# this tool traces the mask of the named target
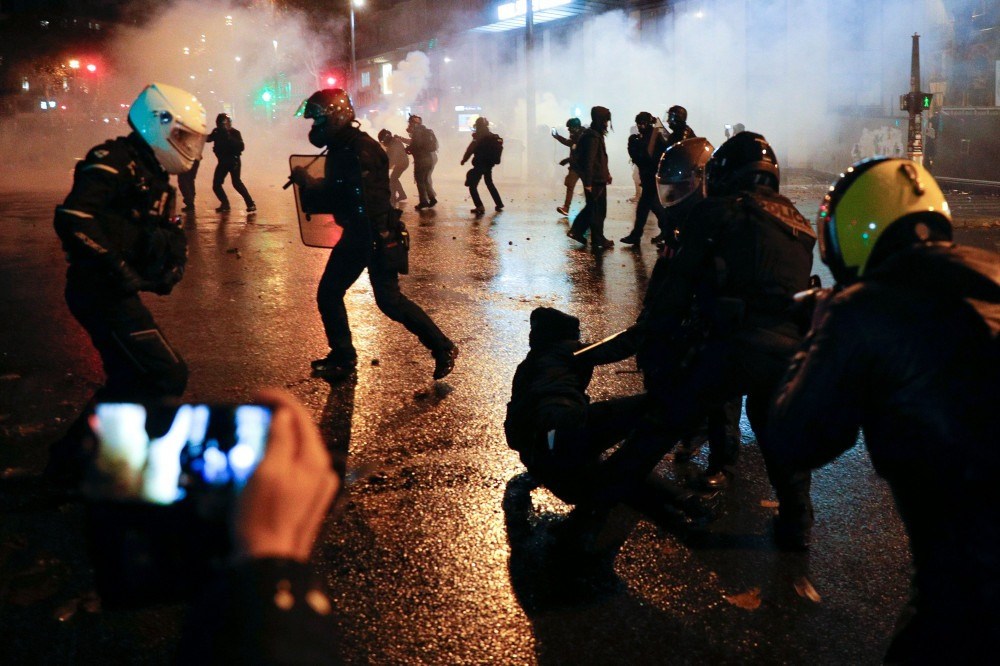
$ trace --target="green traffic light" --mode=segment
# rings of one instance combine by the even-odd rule
[[[922,107],[925,109],[929,109],[931,106],[932,95],[924,95],[922,98]]]

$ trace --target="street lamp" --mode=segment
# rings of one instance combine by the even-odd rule
[[[356,63],[355,32],[355,7],[360,8],[364,6],[364,0],[349,0],[350,12],[350,33],[351,55],[351,88],[352,96],[356,91],[356,78],[357,80]]]

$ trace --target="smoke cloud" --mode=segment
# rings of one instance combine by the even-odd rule
[[[434,52],[411,51],[395,68],[387,83],[391,92],[372,109],[358,109],[364,128],[374,133],[383,127],[402,134],[408,111],[421,113],[442,144],[439,176],[461,178],[458,161],[470,135],[459,131],[454,106],[479,106],[505,140],[504,162],[498,169],[498,178],[527,178],[557,192],[566,150],[550,138],[550,127],[562,130],[568,116],[579,116],[587,125],[591,105],[610,107],[613,129],[607,139],[612,172],[618,184],[631,184],[625,145],[635,114],[646,110],[662,118],[671,104],[686,106],[693,130],[718,146],[724,139],[724,125],[740,123],[769,138],[784,166],[809,167],[834,172],[875,149],[895,149],[905,132],[905,119],[891,117],[899,96],[909,88],[911,34],[920,32],[924,81],[934,74],[932,57],[950,35],[941,0],[714,0],[679,3],[659,23],[640,25],[640,12],[613,12],[562,25],[539,26],[532,61],[536,127],[526,127],[527,74],[522,31],[493,35],[440,29],[441,41]],[[125,107],[146,84],[157,80],[193,91],[206,106],[210,122],[220,112],[230,113],[247,143],[243,169],[249,181],[285,182],[288,153],[315,153],[306,140],[307,123],[292,116],[302,96],[326,86],[325,64],[346,59],[343,21],[317,27],[302,14],[258,5],[248,8],[222,0],[181,0],[166,4],[139,29],[124,31],[112,46],[110,72],[98,93],[103,116],[58,136],[18,136],[45,151],[46,141],[60,146],[56,181],[68,185],[72,159],[106,138],[128,132]],[[439,99],[437,113],[427,113],[425,92]],[[838,106],[858,110],[853,116],[834,112]]]

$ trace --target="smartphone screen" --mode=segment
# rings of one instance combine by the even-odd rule
[[[243,488],[263,456],[269,432],[271,409],[260,404],[222,405],[192,404],[170,406],[163,404],[99,403],[90,419],[90,425],[97,442],[96,455],[84,489],[90,499],[130,501],[167,505],[184,501],[200,501],[204,496],[235,495]]]
[[[231,523],[239,496],[264,455],[272,416],[271,407],[253,404],[245,405],[98,403],[89,421],[97,446],[82,489],[87,501],[87,530],[97,589],[108,607],[124,607],[192,599],[227,560],[233,549]]]

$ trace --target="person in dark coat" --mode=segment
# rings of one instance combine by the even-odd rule
[[[55,209],[54,226],[65,250],[68,265],[65,297],[71,313],[86,330],[101,357],[106,380],[91,401],[138,400],[181,396],[185,390],[188,374],[186,363],[160,330],[139,294],[144,291],[166,296],[183,277],[187,256],[186,238],[175,215],[175,192],[168,175],[185,173],[201,156],[207,132],[204,108],[192,94],[169,85],[155,83],[145,88],[130,108],[128,121],[134,132],[93,147],[75,167],[73,187],[63,203]],[[53,445],[49,471],[56,475],[79,473],[80,447],[88,431],[88,407],[65,436]]]
[[[390,172],[389,176],[391,201],[394,205],[408,198],[401,184],[400,177],[410,165],[409,157],[406,152],[405,146],[399,137],[394,136],[388,129],[384,129],[379,132],[378,139],[388,155]]]
[[[637,132],[628,138],[628,152],[631,159],[638,169],[641,187],[641,192],[636,207],[636,217],[631,233],[619,240],[625,244],[635,245],[641,242],[643,229],[650,212],[656,217],[659,230],[658,238],[666,238],[668,227],[664,207],[660,202],[656,179],[657,169],[661,158],[668,145],[661,133],[655,129],[652,115],[648,112],[641,112],[635,117]]]
[[[177,184],[182,197],[183,205],[182,212],[189,213],[193,213],[195,209],[194,205],[196,194],[196,179],[201,160],[199,159],[194,161],[192,168],[185,172],[177,175]]]
[[[244,200],[248,213],[256,211],[255,203],[241,179],[241,154],[246,148],[240,132],[232,127],[231,119],[226,113],[219,113],[216,119],[216,126],[208,137],[207,142],[213,143],[213,151],[218,161],[213,177],[213,191],[221,203],[215,212],[228,212],[230,207],[228,198],[222,186],[226,177],[229,176],[234,188]]]
[[[586,244],[585,233],[589,227],[591,234],[591,246],[594,253],[613,248],[614,242],[604,236],[604,223],[607,212],[607,186],[611,184],[612,177],[608,168],[608,160],[605,142],[605,136],[611,122],[611,111],[605,107],[596,106],[591,109],[592,123],[588,129],[582,132],[577,146],[578,164],[580,177],[585,186],[586,206],[573,221],[567,236],[582,244]]]
[[[578,360],[575,355],[581,348],[579,319],[553,308],[538,307],[530,315],[529,352],[515,372],[504,425],[508,445],[518,452],[529,473],[565,502],[576,505],[584,512],[590,511],[606,477],[602,455],[627,437],[646,405],[643,395],[592,402],[586,392],[594,367]],[[682,491],[661,478],[640,479],[622,500],[653,518],[674,527],[690,527],[698,515],[688,516],[686,512],[701,509],[693,493]]]
[[[637,360],[643,371],[649,404],[628,440],[610,457],[605,491],[609,502],[620,498],[637,480],[645,477],[682,437],[687,436],[725,402],[745,395],[748,418],[759,440],[766,435],[768,411],[776,388],[802,337],[799,321],[792,311],[793,296],[809,287],[815,233],[789,200],[778,193],[780,174],[775,154],[764,137],[745,131],[718,147],[705,167],[708,198],[694,205],[682,227],[679,249],[666,266],[666,276],[650,287],[642,320],[628,331],[580,353],[580,360],[596,365],[623,359],[638,350]],[[783,548],[805,548],[812,520],[808,472],[770,475],[780,503],[776,539]]]
[[[312,210],[332,213],[343,228],[343,234],[331,253],[318,288],[317,301],[330,349],[328,355],[311,363],[316,375],[342,379],[354,371],[357,361],[344,300],[346,291],[367,267],[377,305],[382,312],[414,334],[431,353],[435,361],[434,378],[441,379],[452,371],[459,349],[437,326],[425,312],[400,292],[398,266],[392,264],[387,249],[399,220],[399,211],[391,207],[387,155],[377,142],[358,128],[350,97],[343,89],[324,89],[316,92],[301,105],[299,114],[314,121],[308,139],[315,147],[326,147],[325,178],[314,183],[302,167],[292,172],[292,180],[300,185],[303,204]]]
[[[824,199],[818,215],[822,257],[837,281],[836,289],[821,292],[812,320],[812,328],[780,387],[763,448],[769,466],[787,475],[822,467],[856,445],[860,429],[875,471],[886,480],[909,538],[914,567],[913,596],[901,615],[884,661],[897,664],[977,663],[995,652],[1000,615],[1000,488],[995,481],[1000,459],[1000,256],[995,252],[952,244],[949,206],[931,174],[919,164],[905,159],[874,158],[848,168]]]
[[[501,197],[493,181],[492,170],[499,162],[503,145],[502,138],[489,130],[489,121],[484,117],[480,116],[475,122],[472,139],[464,154],[460,164],[464,165],[471,157],[473,168],[467,173],[466,182],[475,207],[470,211],[479,217],[485,213],[485,208],[478,192],[478,186],[480,179],[484,181],[494,203],[496,212],[502,211],[504,207]]]
[[[557,212],[564,216],[568,216],[574,193],[575,187],[580,178],[575,166],[576,162],[576,146],[583,129],[579,118],[574,117],[565,121],[569,136],[565,137],[561,136],[556,129],[551,130],[553,138],[570,149],[570,155],[558,164],[569,167],[564,182],[566,189],[565,202],[561,207],[557,207]]]
[[[421,117],[416,115],[410,115],[406,131],[410,138],[400,137],[401,141],[408,146],[407,151],[414,158],[414,177],[420,200],[415,209],[420,210],[433,207],[437,203],[436,194],[433,186],[432,175],[438,159],[437,153],[438,145],[436,137],[432,131],[424,125]]]

